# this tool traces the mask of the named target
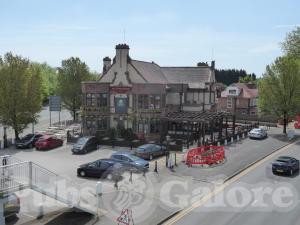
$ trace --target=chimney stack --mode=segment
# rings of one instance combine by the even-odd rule
[[[211,69],[213,69],[214,71],[215,67],[215,61],[213,61],[215,60],[211,61]]]
[[[102,74],[106,73],[110,67],[111,65],[111,60],[108,56],[104,58],[103,59],[103,73]]]

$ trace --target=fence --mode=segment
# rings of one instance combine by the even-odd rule
[[[73,180],[65,178],[55,173],[32,162],[27,162],[29,161],[22,162],[14,157],[10,156],[2,156],[0,160],[6,160],[4,165],[0,166],[0,171],[1,175],[0,180],[0,195],[6,195],[9,193],[28,188],[30,188],[66,204],[70,206],[75,207],[92,214],[96,213],[95,207],[90,203],[96,198],[93,194],[89,192],[85,193],[85,199],[91,199],[91,201],[82,201],[81,191],[82,187],[78,184],[76,184]]]
[[[186,164],[190,166],[193,165],[208,165],[217,164],[221,162],[225,159],[225,153],[224,146],[203,146],[196,148],[192,149],[187,152],[186,163]]]

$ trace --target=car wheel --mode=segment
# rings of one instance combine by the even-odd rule
[[[151,160],[153,159],[153,155],[151,154],[149,157],[150,161]]]
[[[112,180],[113,178],[112,174],[107,174],[106,178],[109,180]]]

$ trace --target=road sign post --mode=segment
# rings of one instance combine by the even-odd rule
[[[51,112],[54,111],[58,111],[59,113],[59,122],[60,124],[60,119],[61,103],[61,97],[59,96],[50,96],[49,99],[49,103],[50,119],[50,128],[52,124]]]

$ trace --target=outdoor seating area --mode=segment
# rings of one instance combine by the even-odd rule
[[[259,124],[255,122],[249,123],[236,123],[235,116],[228,113],[222,112],[172,112],[167,114],[164,118],[163,123],[162,136],[170,136],[169,143],[180,142],[188,148],[196,142],[198,146],[217,145],[226,145],[226,143],[230,142],[232,138],[235,140],[247,135],[250,130],[255,127],[258,127]]]

